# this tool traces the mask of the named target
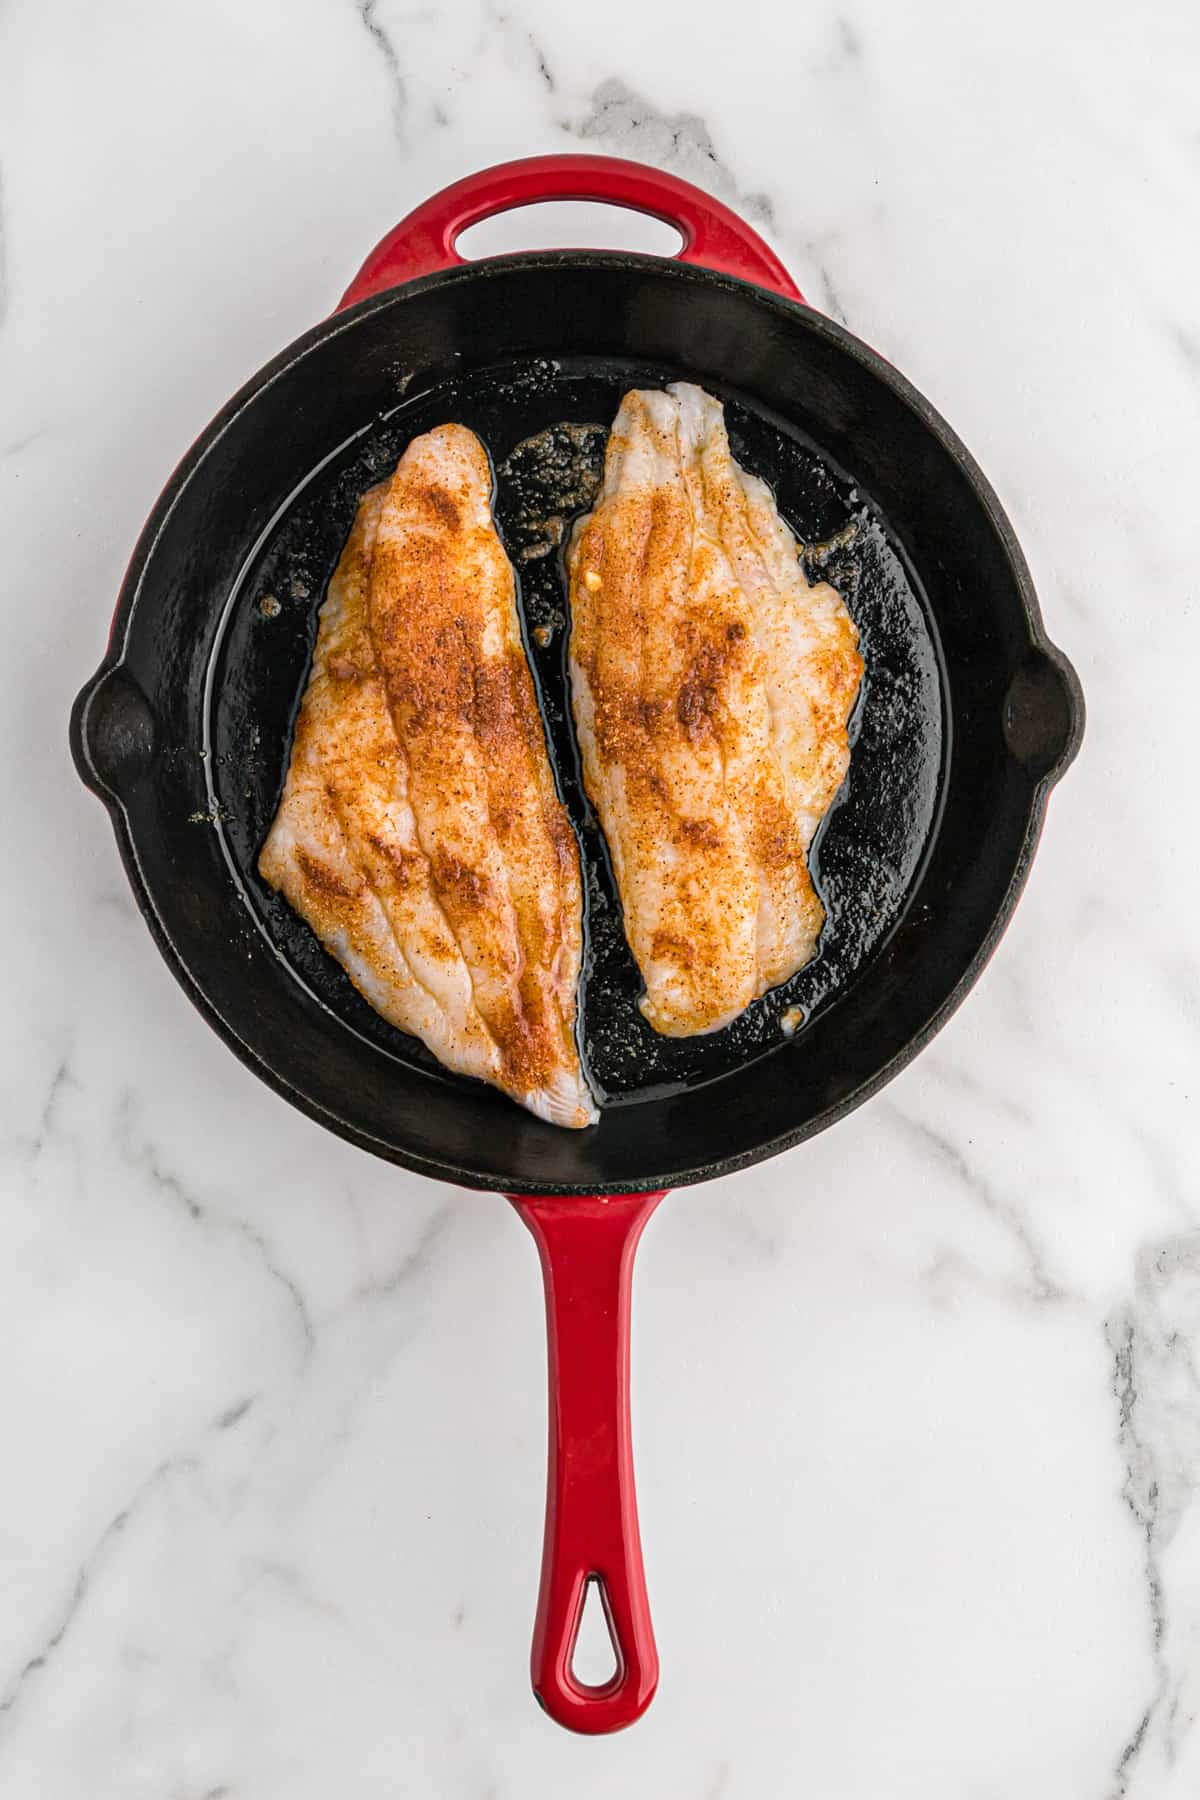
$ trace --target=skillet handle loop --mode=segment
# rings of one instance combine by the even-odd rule
[[[633,1257],[644,1226],[662,1193],[575,1198],[509,1196],[537,1244],[545,1285],[549,1379],[549,1437],[546,1518],[540,1590],[531,1657],[532,1684],[539,1702],[558,1724],[587,1735],[614,1731],[637,1720],[649,1705],[658,1683],[658,1660],[646,1591],[635,1496],[629,1402],[629,1320]],[[585,1599],[590,1581],[598,1583],[617,1664],[608,1682],[592,1686],[574,1675],[572,1664]]]
[[[773,251],[735,212],[699,188],[667,172],[629,160],[590,155],[564,154],[515,160],[482,170],[442,189],[407,215],[373,250],[341,300],[338,311],[412,279],[465,264],[454,247],[459,234],[468,227],[503,211],[549,200],[570,200],[607,203],[646,213],[678,228],[684,240],[677,260],[744,279],[797,301],[804,298]]]

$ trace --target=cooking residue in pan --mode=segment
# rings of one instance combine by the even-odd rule
[[[496,470],[505,491],[508,532],[516,547],[517,560],[532,562],[552,553],[562,545],[568,521],[590,505],[602,478],[608,430],[605,426],[562,422],[550,426],[518,443]]]

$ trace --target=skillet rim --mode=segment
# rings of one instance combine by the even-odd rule
[[[1048,794],[1078,753],[1086,718],[1082,687],[1071,663],[1047,635],[1032,578],[1010,521],[980,466],[936,408],[895,367],[846,328],[812,307],[732,276],[666,258],[630,252],[551,250],[492,257],[414,279],[334,313],[291,342],[241,385],[189,447],[166,482],[135,545],[116,603],[105,657],[73,702],[69,739],[78,774],[108,809],[127,878],[160,952],[192,1003],[237,1057],[278,1094],[311,1118],[359,1147],[421,1175],[482,1190],[576,1197],[595,1191],[591,1183],[560,1183],[521,1175],[506,1180],[400,1147],[337,1115],[290,1081],[233,1029],[205,992],[158,915],[121,795],[99,767],[88,735],[95,703],[123,661],[129,628],[149,564],[184,488],[248,406],[313,351],[370,316],[432,289],[482,281],[505,270],[559,268],[657,273],[687,285],[701,284],[739,291],[824,339],[885,384],[956,464],[994,532],[1023,611],[1030,657],[1042,657],[1059,684],[1066,720],[1062,744],[1048,767],[1032,780],[1025,827],[1008,884],[978,948],[953,986],[918,1030],[869,1076],[806,1121],[725,1157],[605,1185],[605,1193],[645,1192],[690,1185],[737,1171],[795,1146],[837,1122],[879,1091],[929,1043],[964,999],[1000,942],[1026,881],[1043,826]],[[470,1154],[469,1143],[459,1143],[459,1154]]]

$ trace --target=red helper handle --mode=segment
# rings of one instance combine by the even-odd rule
[[[636,1721],[650,1704],[658,1681],[658,1660],[645,1584],[635,1493],[629,1405],[629,1321],[633,1258],[643,1228],[662,1193],[578,1198],[510,1197],[537,1244],[544,1277],[548,1340],[550,1415],[546,1518],[541,1582],[531,1658],[532,1687],[546,1711],[562,1726],[587,1734],[610,1732]],[[617,1659],[612,1679],[599,1687],[581,1682],[571,1668],[588,1582],[598,1582]]]
[[[804,299],[786,270],[764,240],[730,209],[694,185],[664,171],[631,161],[592,155],[557,155],[516,160],[486,169],[446,187],[412,211],[373,250],[341,300],[338,311],[411,279],[465,264],[455,249],[457,237],[469,226],[503,211],[551,199],[608,203],[652,215],[676,227],[684,237],[678,260],[745,279],[795,300]]]

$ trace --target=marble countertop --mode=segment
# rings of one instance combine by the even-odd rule
[[[941,0],[700,9],[627,0],[587,9],[537,0],[347,0],[8,1],[0,11],[0,466],[5,975],[0,1102],[0,1793],[12,1800],[391,1800],[391,1796],[881,1800],[1179,1800],[1200,1790],[1200,847],[1194,801],[1200,624],[1195,529],[1200,453],[1200,16],[1179,0],[1126,9],[1059,0],[965,9]],[[574,1740],[539,1716],[525,1678],[544,1485],[544,1343],[536,1259],[506,1205],[401,1174],[323,1133],[245,1073],[192,1009],[156,954],[121,875],[106,817],[73,776],[64,739],[70,697],[97,660],[128,551],[170,467],[231,390],[332,305],[369,246],[406,209],[448,180],[504,157],[575,147],[635,156],[699,181],[756,222],[813,300],[897,363],[953,422],[995,483],[1029,557],[1050,633],[1076,661],[1090,702],[1085,751],[1057,794],[1029,888],[998,956],[937,1042],[877,1099],[801,1150],[666,1202],[646,1234],[636,1292],[634,1402],[642,1519],[664,1678],[640,1726],[612,1740]],[[520,248],[532,225],[508,220],[489,245]]]

